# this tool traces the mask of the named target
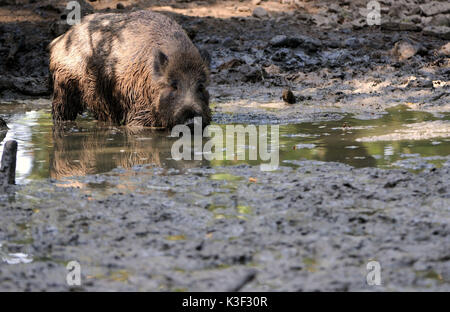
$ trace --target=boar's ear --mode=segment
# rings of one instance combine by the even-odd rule
[[[199,49],[200,54],[202,58],[206,64],[208,68],[210,68],[211,62],[211,57],[209,53],[206,49]]]
[[[157,50],[155,51],[154,60],[154,72],[158,74],[162,74],[168,63],[168,58],[161,50]]]

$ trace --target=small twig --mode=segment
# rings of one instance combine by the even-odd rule
[[[236,292],[240,291],[243,287],[255,279],[257,272],[256,270],[252,270],[248,272],[247,273],[243,278],[234,286],[229,289],[229,292]]]
[[[439,99],[444,96],[449,95],[450,93],[444,92],[441,93],[431,99],[433,101],[435,101]]]

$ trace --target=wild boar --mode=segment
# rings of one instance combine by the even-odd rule
[[[192,124],[194,117],[202,117],[203,126],[209,125],[211,118],[209,103],[209,94],[206,88],[209,82],[209,54],[198,49],[191,41],[182,27],[172,19],[164,15],[149,11],[138,11],[124,14],[94,14],[86,16],[81,23],[72,27],[69,31],[52,41],[50,45],[50,67],[53,83],[53,98],[52,109],[53,119],[57,122],[76,119],[77,115],[88,109],[98,120],[132,126],[171,128],[178,124]]]

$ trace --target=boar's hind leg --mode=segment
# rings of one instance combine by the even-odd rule
[[[82,93],[79,87],[78,81],[73,80],[65,81],[58,81],[56,78],[54,81],[54,90],[53,94],[54,96],[52,104],[52,115],[54,120],[61,121],[71,120],[72,121],[76,119],[77,115],[83,111],[82,99]]]

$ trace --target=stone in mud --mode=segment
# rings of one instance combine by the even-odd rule
[[[430,26],[445,26],[449,27],[450,25],[450,14],[440,14],[433,16],[433,17],[430,24],[432,25]]]
[[[284,48],[282,48],[275,52],[271,58],[273,61],[280,62],[284,61],[293,57],[294,56],[290,49]]]
[[[296,99],[292,91],[288,88],[287,88],[283,90],[282,97],[283,101],[289,104],[294,104],[296,103]]]
[[[417,80],[412,80],[408,83],[407,88],[432,88],[433,86],[433,81],[428,79],[415,79]]]
[[[328,12],[333,13],[338,13],[342,10],[339,4],[334,3],[330,3],[328,7]]]
[[[247,6],[240,6],[242,7],[238,7],[237,10],[240,12],[246,12],[250,11],[250,8]]]
[[[270,45],[277,47],[281,46],[285,43],[288,38],[286,35],[277,35],[271,39],[269,43],[270,43]]]
[[[431,16],[435,15],[440,14],[450,13],[450,2],[438,2],[435,1],[421,5],[420,6],[421,11],[427,16]]]
[[[437,52],[440,55],[446,56],[450,56],[450,42],[447,43],[439,48]]]
[[[450,27],[444,26],[429,26],[423,29],[423,34],[426,35],[438,37],[442,39],[449,40],[450,40]]]
[[[263,78],[264,73],[263,72],[260,68],[250,66],[246,64],[245,64],[239,67],[239,72],[243,75],[242,80],[244,82],[251,82],[253,83],[261,81]]]
[[[188,124],[193,127],[193,117],[202,117],[202,125],[209,125],[211,118],[209,103],[209,94],[206,88],[209,81],[209,54],[197,49],[179,24],[165,15],[143,10],[125,14],[92,14],[85,18],[82,23],[74,26],[65,34],[55,39],[50,45],[50,68],[54,84],[54,96],[52,106],[53,119],[57,122],[76,119],[85,109],[91,111],[98,120],[138,127],[156,127],[171,128],[178,124]]]
[[[278,75],[282,72],[281,71],[280,67],[274,64],[270,64],[270,65],[264,68],[265,72],[269,75],[274,76],[274,75]]]
[[[294,54],[299,61],[301,62],[302,66],[311,66],[316,65],[320,63],[320,61],[317,57],[311,56],[306,53],[305,52],[300,50],[300,51],[295,52]]]
[[[422,17],[419,15],[413,15],[409,16],[407,20],[415,24],[420,24],[422,21]]]
[[[301,47],[306,51],[312,53],[317,52],[322,46],[322,42],[319,40],[311,37],[305,36],[297,36],[296,38],[301,41]]]
[[[270,45],[274,47],[281,47],[296,48],[300,46],[304,41],[302,38],[298,37],[288,37],[285,35],[277,35],[270,40]]]
[[[365,41],[359,38],[354,37],[350,37],[344,41],[344,47],[350,48],[353,49],[359,48],[364,42]]]
[[[389,22],[385,22],[387,23],[382,23],[381,28],[385,30],[406,31],[420,31],[423,29],[420,26],[413,23],[409,23]]]
[[[395,44],[395,45],[391,53],[401,61],[403,61],[412,57],[417,54],[418,50],[419,50],[418,47],[406,41],[400,41]]]
[[[301,36],[289,37],[285,35],[277,35],[270,40],[269,44],[274,47],[280,47],[295,48],[300,47],[305,50],[309,52],[314,52],[318,50],[322,45],[321,41],[307,36]]]
[[[235,41],[235,40],[231,39],[233,38],[228,37],[227,38],[226,37],[222,43],[223,46],[225,47],[232,48],[230,47],[235,47],[237,45]]]
[[[0,185],[4,186],[10,184],[15,184],[16,157],[17,153],[17,141],[11,140],[5,143],[4,147],[1,161],[0,174]]]
[[[259,18],[269,17],[267,16],[269,15],[268,13],[264,8],[260,7],[257,7],[253,10],[252,15],[253,16]]]

